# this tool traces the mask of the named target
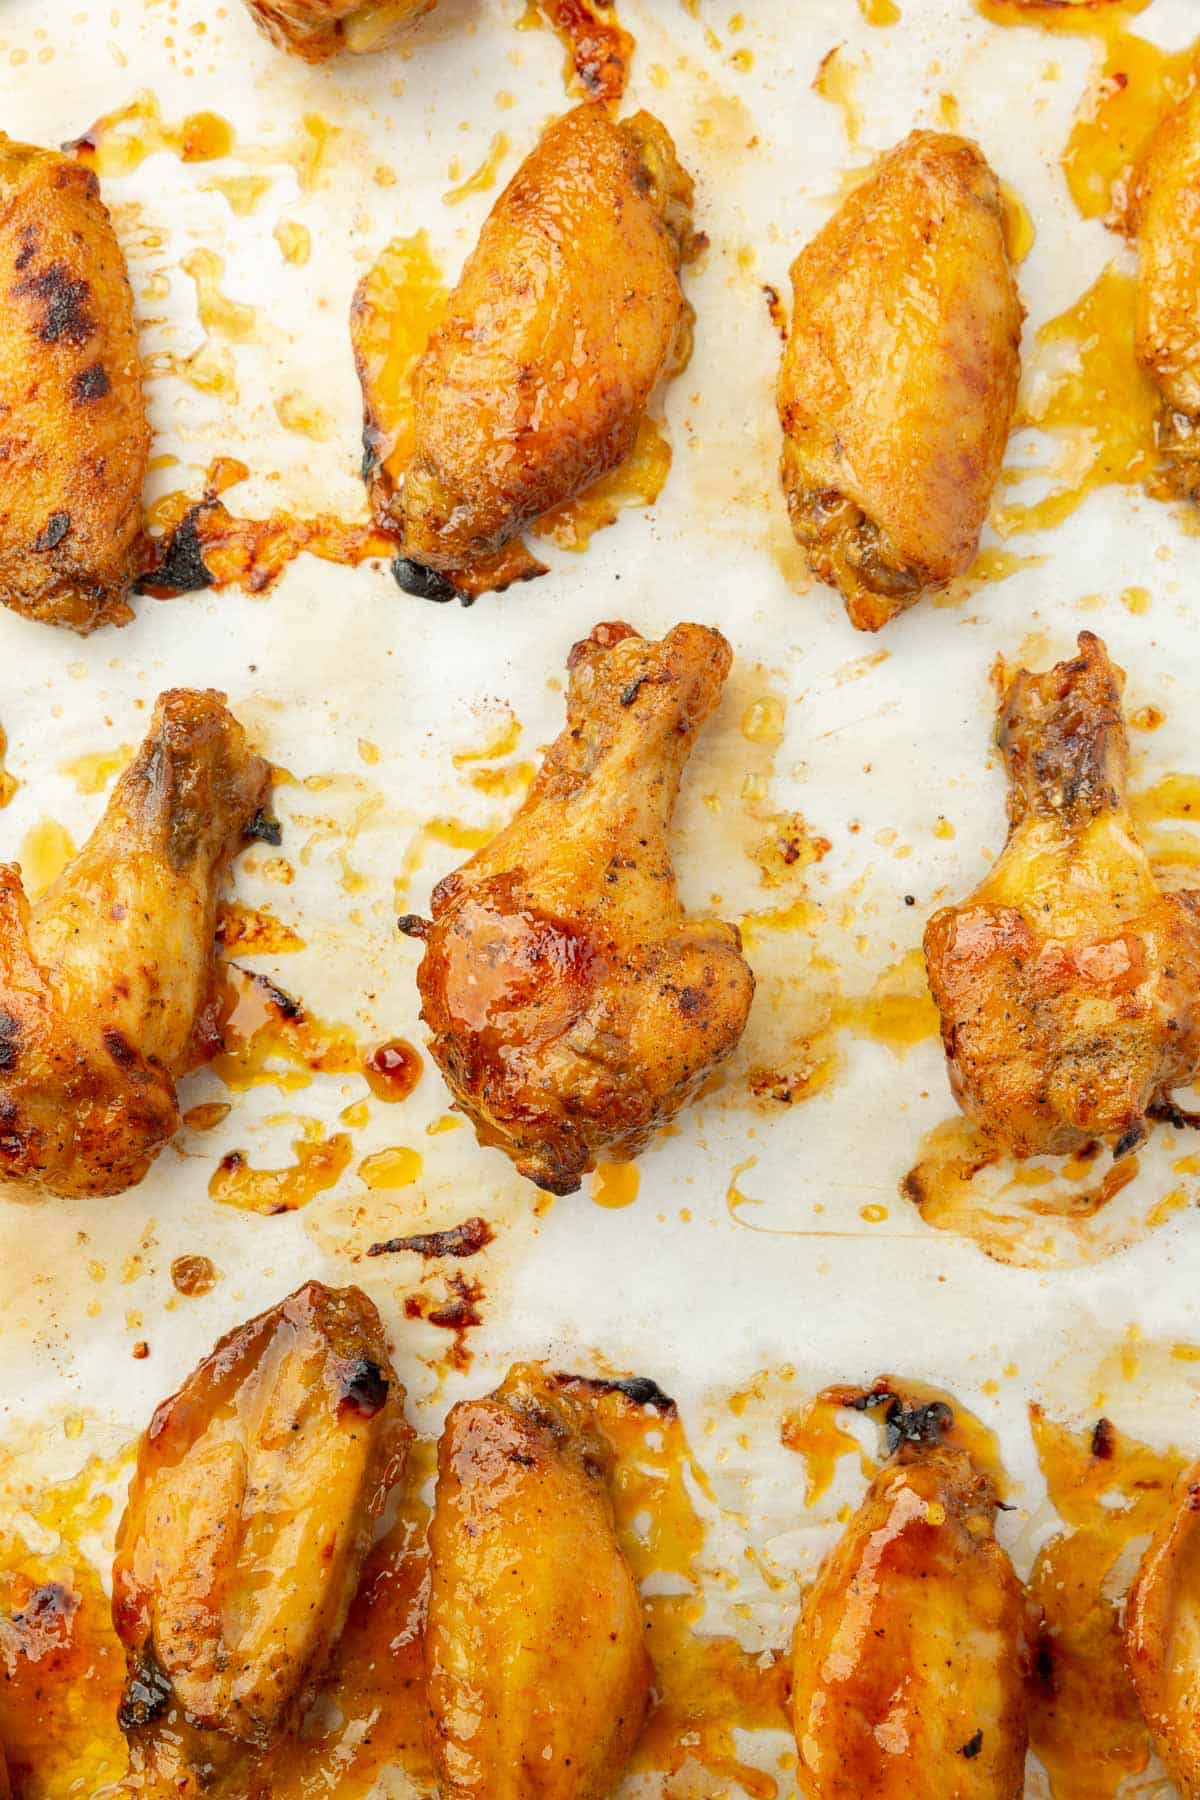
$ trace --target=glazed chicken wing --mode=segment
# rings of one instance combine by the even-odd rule
[[[1181,1477],[1171,1509],[1165,1514],[1144,1555],[1126,1604],[1124,1635],[1125,1662],[1154,1745],[1183,1800],[1196,1800],[1200,1793],[1200,1464],[1193,1465]]]
[[[0,291],[6,296],[0,326],[0,601],[22,614],[84,633],[133,617],[125,598],[143,563],[141,492],[150,448],[130,288],[120,250],[94,174],[62,154],[15,143],[0,135]]]
[[[387,1491],[402,1471],[407,1438],[403,1390],[390,1365],[382,1325],[374,1305],[356,1288],[332,1290],[314,1281],[222,1339],[175,1395],[160,1405],[142,1441],[117,1542],[113,1576],[113,1619],[127,1656],[128,1675],[120,1712],[139,1792],[191,1800],[248,1800],[254,1767],[294,1722],[342,1629]]]
[[[216,907],[228,865],[269,790],[269,766],[249,749],[243,730],[214,691],[173,690],[160,696],[146,741],[120,780],[92,837],[49,889],[31,904],[24,894],[19,866],[0,863],[0,1177],[29,1189],[72,1196],[115,1194],[139,1181],[179,1124],[175,1081],[219,1049],[214,986]]]
[[[690,320],[677,273],[689,237],[692,188],[663,126],[646,112],[615,125],[601,105],[585,104],[552,125],[499,198],[413,376],[415,447],[395,493],[391,471],[370,449],[386,439],[391,398],[366,386],[366,438],[375,512],[402,529],[405,557],[431,570],[460,571],[501,549],[531,521],[616,467],[631,451],[648,399],[687,336]]]
[[[916,1416],[915,1427],[878,1475],[807,1595],[793,1645],[793,1719],[799,1758],[798,1783],[807,1800],[1019,1800],[1024,1791],[1030,1645],[1025,1596],[1007,1555],[994,1538],[996,1495],[990,1478],[976,1467],[967,1451],[938,1440],[946,1409],[932,1408]]]
[[[344,50],[354,53],[374,52],[391,44],[419,19],[432,11],[438,0],[244,0],[259,29],[279,47],[293,52],[310,63],[320,62]]]
[[[754,987],[736,926],[685,916],[677,891],[667,836],[683,767],[702,722],[716,706],[731,659],[727,642],[714,630],[685,623],[655,644],[622,625],[601,625],[571,652],[567,727],[551,748],[527,799],[504,831],[434,889],[431,922],[404,918],[400,927],[426,942],[418,980],[433,1055],[482,1143],[502,1147],[522,1174],[556,1194],[574,1191],[600,1155],[627,1160],[643,1148],[655,1128],[684,1106],[706,1075],[734,1050],[744,1027]]]
[[[1101,641],[1086,631],[1079,636],[1079,655],[1042,674],[1018,672],[1000,704],[998,736],[1010,780],[1008,841],[995,867],[968,901],[936,913],[925,931],[925,955],[955,1094],[962,1108],[988,1135],[1016,1156],[1071,1153],[1093,1139],[1109,1139],[1121,1154],[1145,1137],[1148,1116],[1170,1112],[1170,1091],[1191,1081],[1200,1062],[1200,893],[1161,892],[1133,827],[1126,800],[1128,745],[1121,707],[1124,674],[1113,666]]]
[[[921,130],[890,151],[792,264],[793,314],[779,379],[778,406],[784,436],[781,475],[793,528],[817,577],[840,588],[852,624],[875,631],[926,592],[965,572],[973,559],[1005,448],[1016,400],[1022,311],[1006,245],[1003,208],[996,178],[975,143]]]
[[[1159,425],[1159,444],[1166,458],[1165,479],[1177,492],[1194,498],[1200,496],[1200,86],[1196,86],[1161,123],[1134,183],[1129,224],[1137,232],[1139,257],[1135,340],[1138,359],[1161,393],[1164,408]]]
[[[649,1704],[652,1675],[638,1593],[616,1537],[608,1479],[612,1451],[572,1392],[572,1381],[526,1365],[513,1370],[491,1399],[460,1404],[450,1412],[441,1442],[436,1503],[430,1533],[432,1568],[426,1648],[434,1747],[442,1800],[607,1800],[632,1750]]]

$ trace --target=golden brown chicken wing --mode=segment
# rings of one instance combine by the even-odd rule
[[[116,1193],[139,1181],[179,1124],[175,1081],[220,1048],[214,980],[216,904],[230,861],[268,792],[269,766],[249,749],[243,730],[214,691],[173,690],[160,696],[146,741],[118,783],[93,836],[48,890],[30,905],[16,864],[0,864],[0,1178],[34,1190],[74,1196]]]
[[[391,44],[419,19],[432,11],[438,0],[244,0],[259,29],[279,47],[291,51],[310,63],[318,63],[344,50],[354,53],[374,52]]]
[[[779,379],[778,408],[784,435],[781,476],[793,528],[817,577],[840,588],[853,625],[876,631],[898,612],[970,567],[1004,453],[1016,399],[1022,310],[1006,245],[1003,208],[996,178],[977,146],[966,139],[919,130],[886,155],[792,264],[793,314]]]
[[[601,104],[584,104],[551,126],[496,202],[440,323],[411,375],[416,445],[396,492],[391,467],[374,454],[397,407],[390,394],[365,386],[367,464],[376,515],[402,529],[405,556],[422,567],[455,573],[500,550],[531,521],[616,467],[631,451],[648,399],[687,336],[691,323],[677,274],[690,234],[691,186],[664,127],[646,112],[615,125]],[[410,380],[408,367],[391,369],[389,379]],[[360,345],[360,374],[369,370]]]
[[[1159,426],[1159,444],[1165,455],[1165,481],[1175,491],[1194,498],[1200,496],[1200,87],[1196,87],[1163,119],[1133,184],[1129,225],[1137,233],[1139,257],[1135,342],[1138,359],[1163,396],[1163,411]]]
[[[433,1055],[482,1143],[504,1148],[520,1172],[556,1194],[572,1192],[599,1155],[630,1160],[736,1047],[755,985],[734,925],[685,916],[677,891],[667,836],[683,767],[702,722],[717,704],[732,655],[722,635],[699,625],[679,625],[657,644],[618,624],[600,626],[571,652],[567,726],[549,752],[527,799],[503,832],[433,890],[432,924],[410,916],[400,928],[426,941],[418,981]]]
[[[1127,1598],[1124,1629],[1125,1661],[1145,1723],[1182,1800],[1196,1800],[1200,1793],[1200,1464],[1195,1464],[1182,1474],[1171,1508],[1164,1516],[1148,1546]]]
[[[124,262],[94,174],[59,153],[14,143],[0,135],[0,291],[4,296],[0,344],[0,602],[23,614],[84,633],[133,617],[125,598],[143,563],[141,491],[149,454],[149,436],[131,297]]]
[[[441,1442],[436,1503],[430,1533],[432,1568],[426,1648],[434,1749],[442,1800],[607,1800],[633,1748],[649,1703],[652,1675],[637,1588],[616,1538],[608,1481],[612,1456],[571,1379],[532,1365],[515,1367],[490,1399],[459,1404],[450,1412]]]
[[[806,1800],[1017,1800],[1024,1794],[1030,1640],[1024,1590],[993,1532],[997,1498],[992,1481],[963,1449],[941,1441],[948,1409],[934,1406],[895,1416],[900,1448],[879,1473],[806,1598],[793,1645],[793,1719],[799,1758],[798,1785]]]
[[[120,1714],[140,1792],[210,1800],[242,1800],[258,1790],[249,1779],[253,1768],[295,1721],[342,1628],[386,1493],[403,1471],[407,1435],[403,1389],[390,1366],[382,1324],[373,1303],[356,1288],[332,1290],[314,1281],[222,1339],[175,1395],[160,1405],[143,1439],[117,1539],[113,1578],[113,1618],[129,1662]]]
[[[1078,655],[1040,675],[1019,671],[1001,702],[998,733],[1010,780],[1008,840],[997,864],[968,901],[934,914],[925,933],[925,955],[955,1094],[964,1111],[995,1140],[1017,1156],[1069,1153],[1096,1139],[1111,1139],[1121,1154],[1145,1136],[1147,1117],[1170,1112],[1170,1092],[1191,1081],[1200,1063],[1200,892],[1161,892],[1126,808],[1127,740],[1120,702],[1124,678],[1097,637],[1080,633]]]

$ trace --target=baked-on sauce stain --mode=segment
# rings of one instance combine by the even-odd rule
[[[804,1458],[807,1476],[805,1506],[810,1507],[830,1489],[839,1460],[850,1455],[858,1458],[864,1478],[871,1479],[877,1471],[877,1464],[863,1450],[858,1439],[839,1425],[838,1415],[851,1411],[869,1414],[880,1427],[879,1459],[891,1454],[905,1435],[910,1435],[926,1417],[942,1442],[967,1451],[975,1465],[991,1477],[1000,1496],[1006,1492],[1007,1482],[995,1433],[945,1389],[907,1378],[883,1375],[868,1387],[840,1384],[821,1390],[802,1408],[786,1414],[781,1429],[781,1442]]]
[[[239,1091],[267,1083],[288,1092],[308,1086],[314,1073],[344,1075],[360,1073],[363,1057],[355,1035],[345,1026],[322,1021],[266,977],[230,963],[222,972],[220,1028],[224,1047],[208,1066],[230,1090]]]
[[[421,1077],[423,1062],[419,1052],[404,1039],[391,1038],[378,1045],[368,1053],[364,1060],[363,1070],[368,1086],[375,1097],[385,1102],[396,1103],[403,1101],[411,1094]]]
[[[268,1216],[301,1209],[317,1195],[334,1187],[351,1163],[353,1143],[347,1134],[338,1132],[326,1138],[318,1121],[305,1121],[305,1135],[292,1142],[294,1162],[281,1168],[255,1169],[241,1150],[231,1151],[222,1158],[208,1183],[209,1195],[219,1203]]]
[[[1150,1535],[1166,1508],[1184,1460],[1173,1451],[1160,1454],[1101,1419],[1076,1429],[1048,1418],[1038,1405],[1030,1406],[1034,1442],[1050,1499],[1068,1529],[1041,1548],[1030,1578],[1030,1594],[1045,1616],[1031,1714],[1031,1747],[1047,1769],[1053,1800],[1112,1800],[1124,1780],[1146,1768],[1151,1746],[1121,1656],[1120,1610],[1133,1568],[1116,1570],[1128,1547]]]
[[[189,1297],[199,1296],[211,1291],[218,1279],[216,1268],[208,1256],[201,1254],[190,1254],[175,1258],[171,1263],[170,1272],[173,1285],[178,1292]]]

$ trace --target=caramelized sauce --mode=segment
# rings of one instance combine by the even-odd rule
[[[0,809],[8,805],[20,785],[18,781],[4,765],[8,747],[7,735],[0,726]]]
[[[616,8],[599,0],[529,0],[524,17],[518,21],[519,28],[528,29],[544,19],[563,41],[568,53],[565,74],[568,91],[579,91],[591,99],[615,104],[623,94],[636,41],[618,23]]]
[[[1159,408],[1158,392],[1139,367],[1134,352],[1135,278],[1110,265],[1072,307],[1039,327],[1027,366],[1017,426],[1034,427],[1057,440],[1062,450],[1057,464],[1006,468],[1003,479],[1009,484],[1048,478],[1050,491],[1030,503],[1012,502],[996,507],[992,523],[1001,536],[1056,526],[1071,515],[1091,493],[1109,484],[1130,485],[1148,482],[1158,466],[1154,427]]]
[[[286,1092],[309,1086],[312,1074],[358,1074],[362,1068],[361,1050],[352,1032],[346,1026],[330,1024],[310,1015],[303,1006],[264,977],[231,964],[223,972],[221,1026],[224,1048],[209,1065],[224,1084],[234,1092],[269,1083]]]
[[[1120,1592],[1112,1590],[1118,1563],[1130,1544],[1151,1534],[1165,1509],[1183,1461],[1175,1452],[1161,1454],[1113,1429],[1106,1420],[1079,1432],[1050,1419],[1034,1404],[1029,1411],[1035,1444],[1051,1502],[1070,1530],[1052,1539],[1038,1552],[1029,1589],[1045,1620],[1031,1715],[1031,1746],[1048,1770],[1053,1800],[1113,1800],[1123,1780],[1147,1767],[1150,1745],[1121,1657]],[[1131,1568],[1120,1577],[1120,1587],[1127,1586]]]
[[[593,1173],[591,1179],[591,1198],[596,1205],[613,1210],[622,1209],[633,1204],[637,1197],[640,1184],[640,1175],[636,1165],[632,1163],[599,1163]]]
[[[22,838],[17,857],[26,893],[32,899],[49,887],[75,855],[75,844],[64,826],[47,817],[34,825]]]
[[[883,1375],[868,1388],[841,1384],[822,1389],[804,1408],[786,1415],[781,1428],[781,1441],[804,1458],[806,1469],[805,1507],[812,1507],[831,1487],[839,1460],[850,1455],[858,1457],[864,1478],[871,1479],[877,1471],[877,1464],[864,1452],[858,1440],[838,1424],[838,1414],[850,1411],[869,1414],[880,1425],[880,1461],[891,1453],[887,1423],[889,1412],[896,1406],[908,1413],[936,1404],[948,1406],[953,1417],[942,1435],[942,1442],[968,1452],[976,1467],[991,1477],[1001,1498],[1008,1488],[997,1435],[947,1390],[911,1379]]]
[[[216,1202],[270,1217],[305,1207],[315,1196],[334,1187],[349,1165],[352,1155],[351,1139],[343,1132],[326,1138],[318,1121],[305,1121],[305,1135],[293,1142],[294,1163],[279,1169],[257,1169],[250,1167],[243,1152],[236,1149],[222,1158],[209,1181],[209,1194]]]
[[[635,445],[622,465],[584,490],[582,494],[542,515],[530,528],[534,535],[554,542],[559,548],[580,553],[586,549],[594,533],[615,523],[621,511],[631,507],[643,508],[654,505],[664,485],[672,462],[672,449],[657,422],[645,415],[639,423]]]
[[[179,1256],[173,1260],[170,1267],[172,1284],[179,1293],[188,1297],[200,1296],[211,1291],[219,1278],[214,1264],[208,1256],[201,1254]]]
[[[227,1117],[232,1109],[228,1103],[201,1103],[190,1108],[182,1114],[182,1124],[191,1130],[201,1132],[213,1129]]]
[[[864,1477],[871,1478],[876,1466],[863,1451],[857,1439],[838,1424],[838,1417],[847,1405],[844,1389],[830,1388],[818,1393],[804,1408],[785,1414],[780,1433],[782,1443],[804,1459],[806,1472],[804,1507],[810,1509],[831,1489],[839,1461],[848,1456],[858,1456]]]
[[[171,152],[187,164],[221,159],[230,155],[235,145],[234,127],[213,112],[200,112],[187,116],[176,126],[164,121],[158,101],[149,90],[142,90],[129,103],[98,118],[84,135],[70,146],[79,160],[103,178],[127,175],[137,169],[148,156],[160,151]]]
[[[359,1164],[357,1173],[367,1188],[373,1190],[397,1190],[412,1186],[419,1178],[423,1168],[423,1158],[419,1153],[408,1147],[399,1146],[383,1149],[368,1156]]]
[[[477,169],[466,179],[443,195],[444,204],[453,206],[476,194],[490,190],[495,184],[497,172],[501,163],[511,147],[511,141],[506,133],[499,132],[493,135],[487,154]]]
[[[388,1103],[401,1103],[412,1093],[421,1076],[423,1063],[419,1052],[404,1039],[392,1038],[376,1046],[364,1059],[363,1072],[369,1087],[376,1098]]]
[[[164,598],[198,588],[236,585],[252,595],[267,591],[298,556],[308,553],[324,561],[355,568],[367,560],[389,558],[395,554],[396,540],[371,522],[345,521],[325,513],[306,520],[282,512],[259,519],[234,517],[220,500],[208,497],[196,503],[178,494],[161,501],[156,510],[164,535],[157,541],[158,557],[153,571],[141,581],[142,591]]]
[[[413,372],[431,334],[443,318],[449,293],[424,229],[409,237],[392,240],[357,287],[352,308],[353,339],[366,416],[364,443],[372,478],[380,480],[386,498],[395,492],[413,451],[415,430],[411,385]]]
[[[217,940],[226,956],[238,954],[278,955],[299,952],[306,947],[305,942],[291,926],[276,917],[269,907],[254,908],[230,902],[221,904],[218,911]]]

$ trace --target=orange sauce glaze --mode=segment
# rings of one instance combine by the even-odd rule
[[[342,1075],[362,1070],[362,1053],[353,1032],[346,1026],[324,1022],[264,976],[231,964],[223,968],[220,1004],[220,1031],[224,1047],[209,1065],[225,1086],[236,1092],[267,1083],[287,1092],[308,1086],[314,1073]]]
[[[305,941],[292,927],[276,917],[270,908],[253,908],[237,903],[225,903],[219,909],[217,938],[224,955],[243,954],[274,955],[294,953],[305,949]]]
[[[0,1736],[14,1769],[16,1800],[58,1800],[121,1779],[127,1763],[115,1720],[125,1667],[102,1586],[80,1543],[111,1531],[116,1512],[106,1488],[128,1473],[129,1458],[117,1465],[89,1464],[78,1477],[26,1502],[37,1522],[60,1536],[60,1548],[50,1557],[33,1557],[19,1541],[0,1539]],[[261,1773],[272,1800],[360,1800],[388,1766],[399,1766],[423,1793],[431,1790],[422,1637],[428,1583],[427,1508],[417,1496],[435,1464],[435,1446],[427,1440],[411,1444],[409,1473],[385,1515],[344,1632],[295,1735],[272,1752]],[[787,1661],[773,1654],[749,1655],[730,1637],[697,1633],[704,1605],[693,1591],[645,1599],[648,1640],[656,1665],[655,1704],[632,1769],[673,1774],[689,1770],[739,1784],[753,1800],[777,1800],[778,1782],[739,1759],[736,1730],[787,1730]],[[672,1575],[693,1583],[706,1532],[688,1486],[707,1487],[674,1409],[654,1410],[615,1392],[597,1392],[594,1410],[615,1451],[614,1504],[620,1538],[639,1585],[654,1575]]]
[[[303,1136],[293,1142],[294,1162],[281,1168],[258,1169],[251,1166],[242,1150],[231,1151],[221,1159],[209,1181],[209,1195],[219,1203],[267,1216],[298,1210],[318,1195],[334,1187],[349,1166],[353,1152],[351,1138],[341,1131],[326,1138],[315,1121],[308,1121]]]
[[[537,0],[537,9],[564,42],[568,52],[567,70],[568,86],[592,99],[615,104],[623,94],[635,45],[633,37],[620,26],[615,8],[598,0]]]
[[[1151,1748],[1121,1657],[1120,1610],[1123,1594],[1111,1591],[1113,1571],[1127,1546],[1150,1535],[1166,1507],[1183,1462],[1175,1452],[1160,1453],[1114,1429],[1106,1419],[1079,1431],[1048,1418],[1037,1404],[1030,1406],[1031,1427],[1050,1498],[1068,1530],[1048,1541],[1038,1554],[1028,1587],[1044,1618],[1031,1720],[1031,1746],[1048,1771],[1053,1800],[1112,1800],[1124,1780],[1146,1768]],[[1127,1585],[1132,1568],[1118,1585]]]
[[[387,1103],[400,1103],[412,1093],[421,1077],[424,1064],[419,1052],[406,1040],[393,1038],[380,1043],[365,1056],[363,1070],[369,1088],[375,1097]]]

